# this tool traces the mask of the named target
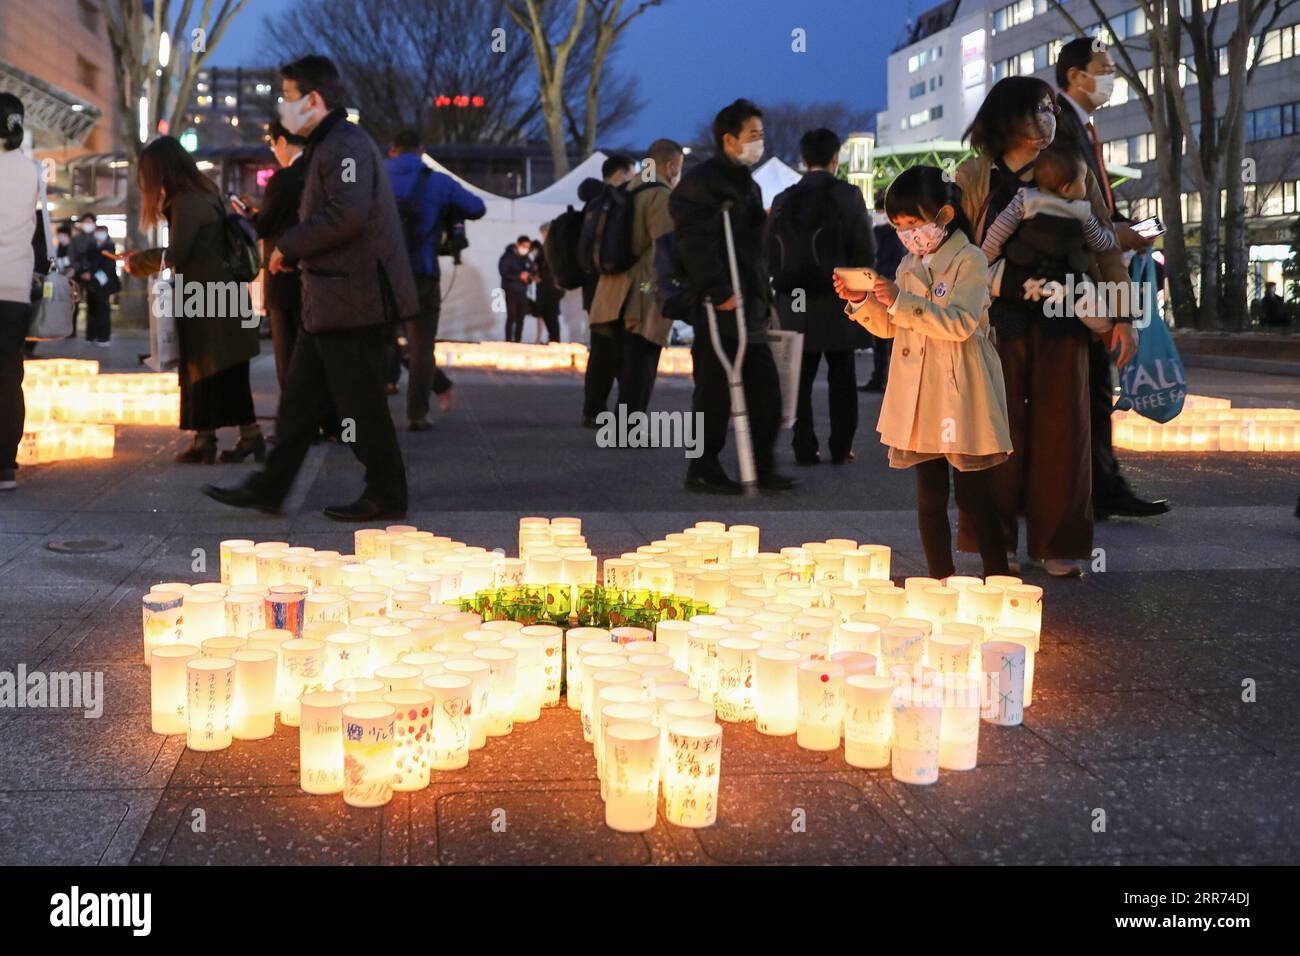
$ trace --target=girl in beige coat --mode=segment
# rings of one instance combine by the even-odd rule
[[[931,577],[943,578],[955,573],[948,513],[949,470],[952,466],[958,508],[974,522],[985,575],[1007,573],[1006,553],[999,521],[987,483],[988,469],[1006,460],[1012,451],[1001,366],[990,336],[987,262],[979,247],[970,240],[969,224],[955,190],[938,168],[918,165],[895,179],[886,196],[886,212],[910,254],[898,265],[897,284],[881,277],[867,296],[849,291],[837,277],[836,292],[848,302],[848,316],[879,337],[895,339],[878,429],[889,450],[890,467],[916,469],[919,530]]]

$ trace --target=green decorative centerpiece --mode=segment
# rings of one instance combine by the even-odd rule
[[[528,625],[542,623],[565,627],[598,627],[607,628],[634,626],[654,630],[656,624],[663,620],[688,619],[697,615],[711,612],[709,605],[681,596],[642,589],[632,590],[607,588],[597,585],[549,584],[482,590],[461,601],[461,610],[478,613],[484,621],[509,620]]]

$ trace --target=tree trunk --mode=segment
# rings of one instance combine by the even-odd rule
[[[1245,111],[1239,108],[1235,113],[1237,121],[1224,132],[1225,161],[1223,166],[1226,191],[1226,213],[1224,219],[1224,273],[1219,302],[1220,325],[1239,332],[1248,326],[1247,296],[1248,257],[1248,241],[1246,223],[1246,182],[1244,134]],[[1244,97],[1244,80],[1239,91],[1234,90],[1235,94]]]
[[[1218,329],[1222,327],[1218,313],[1218,304],[1221,285],[1220,280],[1221,248],[1219,231],[1221,219],[1219,190],[1216,179],[1213,190],[1202,190],[1201,195],[1203,212],[1200,240],[1200,289],[1198,315],[1198,327],[1204,329]]]
[[[1166,275],[1170,289],[1170,305],[1176,325],[1193,329],[1198,323],[1197,307],[1191,275],[1191,264],[1188,252],[1182,211],[1178,168],[1181,158],[1169,150],[1161,150],[1157,158],[1157,171],[1163,215],[1167,228],[1163,241],[1163,248],[1166,258]],[[1176,141],[1175,136],[1163,141]]]
[[[554,179],[558,180],[570,171],[567,149],[567,139],[564,127],[562,81],[563,77],[559,75],[554,82],[542,88],[542,108],[554,169]]]

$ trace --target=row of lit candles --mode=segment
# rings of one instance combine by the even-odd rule
[[[1187,394],[1181,414],[1166,424],[1151,420],[1131,410],[1115,413],[1113,423],[1115,446],[1129,450],[1192,452],[1292,452],[1300,450],[1300,408],[1232,408],[1231,400]]]
[[[543,371],[568,370],[585,371],[589,355],[587,347],[579,343],[564,343],[550,342],[543,344],[500,342],[438,342],[435,347],[436,362],[441,366],[488,368],[503,371]],[[693,367],[689,347],[668,347],[661,350],[657,373],[671,375],[690,375]]]
[[[17,464],[22,465],[33,465],[80,458],[94,458],[107,459],[113,457],[115,442],[114,426],[105,424],[60,423],[41,425],[29,428],[25,424],[23,434],[17,452]]]
[[[1041,590],[1012,579],[907,579],[901,590],[888,583],[861,589],[834,585],[834,577],[821,579],[821,600],[808,606],[735,593],[714,614],[661,622],[655,633],[637,628],[593,629],[492,621],[433,602],[433,582],[424,582],[423,595],[378,587],[310,589],[299,584],[161,584],[145,598],[145,654],[154,663],[154,729],[161,733],[187,732],[195,750],[228,746],[232,738],[273,733],[275,709],[287,726],[310,722],[325,732],[302,731],[303,787],[313,792],[335,781],[333,756],[351,752],[348,801],[364,805],[384,792],[381,753],[395,755],[391,782],[398,790],[428,786],[428,769],[455,769],[477,738],[469,723],[448,715],[474,712],[475,694],[462,684],[463,670],[480,673],[488,696],[478,698],[477,714],[500,734],[559,700],[561,659],[567,668],[569,707],[583,711],[584,736],[594,744],[603,795],[610,793],[604,748],[616,754],[609,824],[623,830],[654,825],[640,766],[663,770],[667,815],[681,825],[708,825],[716,811],[716,785],[673,803],[670,784],[677,763],[697,775],[699,749],[719,760],[722,730],[711,722],[754,720],[761,733],[796,736],[801,747],[837,750],[842,736],[850,765],[892,768],[897,778],[916,783],[933,782],[940,768],[967,769],[975,763],[979,718],[1013,725],[1032,698],[1033,659],[1041,621]],[[416,529],[400,527],[358,531],[357,555],[388,552]],[[728,534],[757,548],[757,528],[700,521],[689,540]],[[594,727],[606,707],[618,707],[609,734]],[[580,535],[580,525],[560,523],[551,534]],[[307,755],[319,744],[328,752],[327,768]],[[347,722],[342,751],[328,730]],[[670,727],[674,719],[697,720],[694,728]],[[654,703],[649,722],[630,720]],[[824,541],[795,550],[815,555]],[[391,733],[374,727],[391,718]],[[177,685],[188,678],[183,702]]]

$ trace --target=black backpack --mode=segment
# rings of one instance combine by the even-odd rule
[[[557,286],[567,290],[580,288],[589,277],[580,265],[578,252],[584,223],[584,213],[570,205],[565,212],[551,221],[544,244],[543,252]]]
[[[675,231],[656,238],[654,257],[655,287],[655,298],[661,314],[668,319],[692,322],[700,304],[685,280],[685,268],[680,258]]]
[[[808,294],[832,291],[833,268],[843,264],[847,251],[841,214],[832,194],[833,181],[819,188],[811,189],[796,187],[787,192],[771,218],[768,234],[768,254],[774,288],[780,293],[788,293],[801,288]]]
[[[651,188],[668,188],[665,184],[655,181],[640,184],[635,189],[621,188],[609,190],[608,198],[600,212],[596,225],[595,264],[600,274],[616,274],[626,272],[637,262],[637,256],[633,249],[634,198],[640,191]]]
[[[588,275],[598,275],[600,271],[596,261],[596,250],[599,232],[599,222],[616,188],[606,185],[602,185],[599,193],[586,203],[582,211],[582,224],[576,249],[578,266]]]
[[[223,257],[226,267],[236,282],[249,283],[256,279],[261,268],[261,260],[255,226],[251,220],[244,216],[232,212],[224,215],[225,247],[223,251]]]

